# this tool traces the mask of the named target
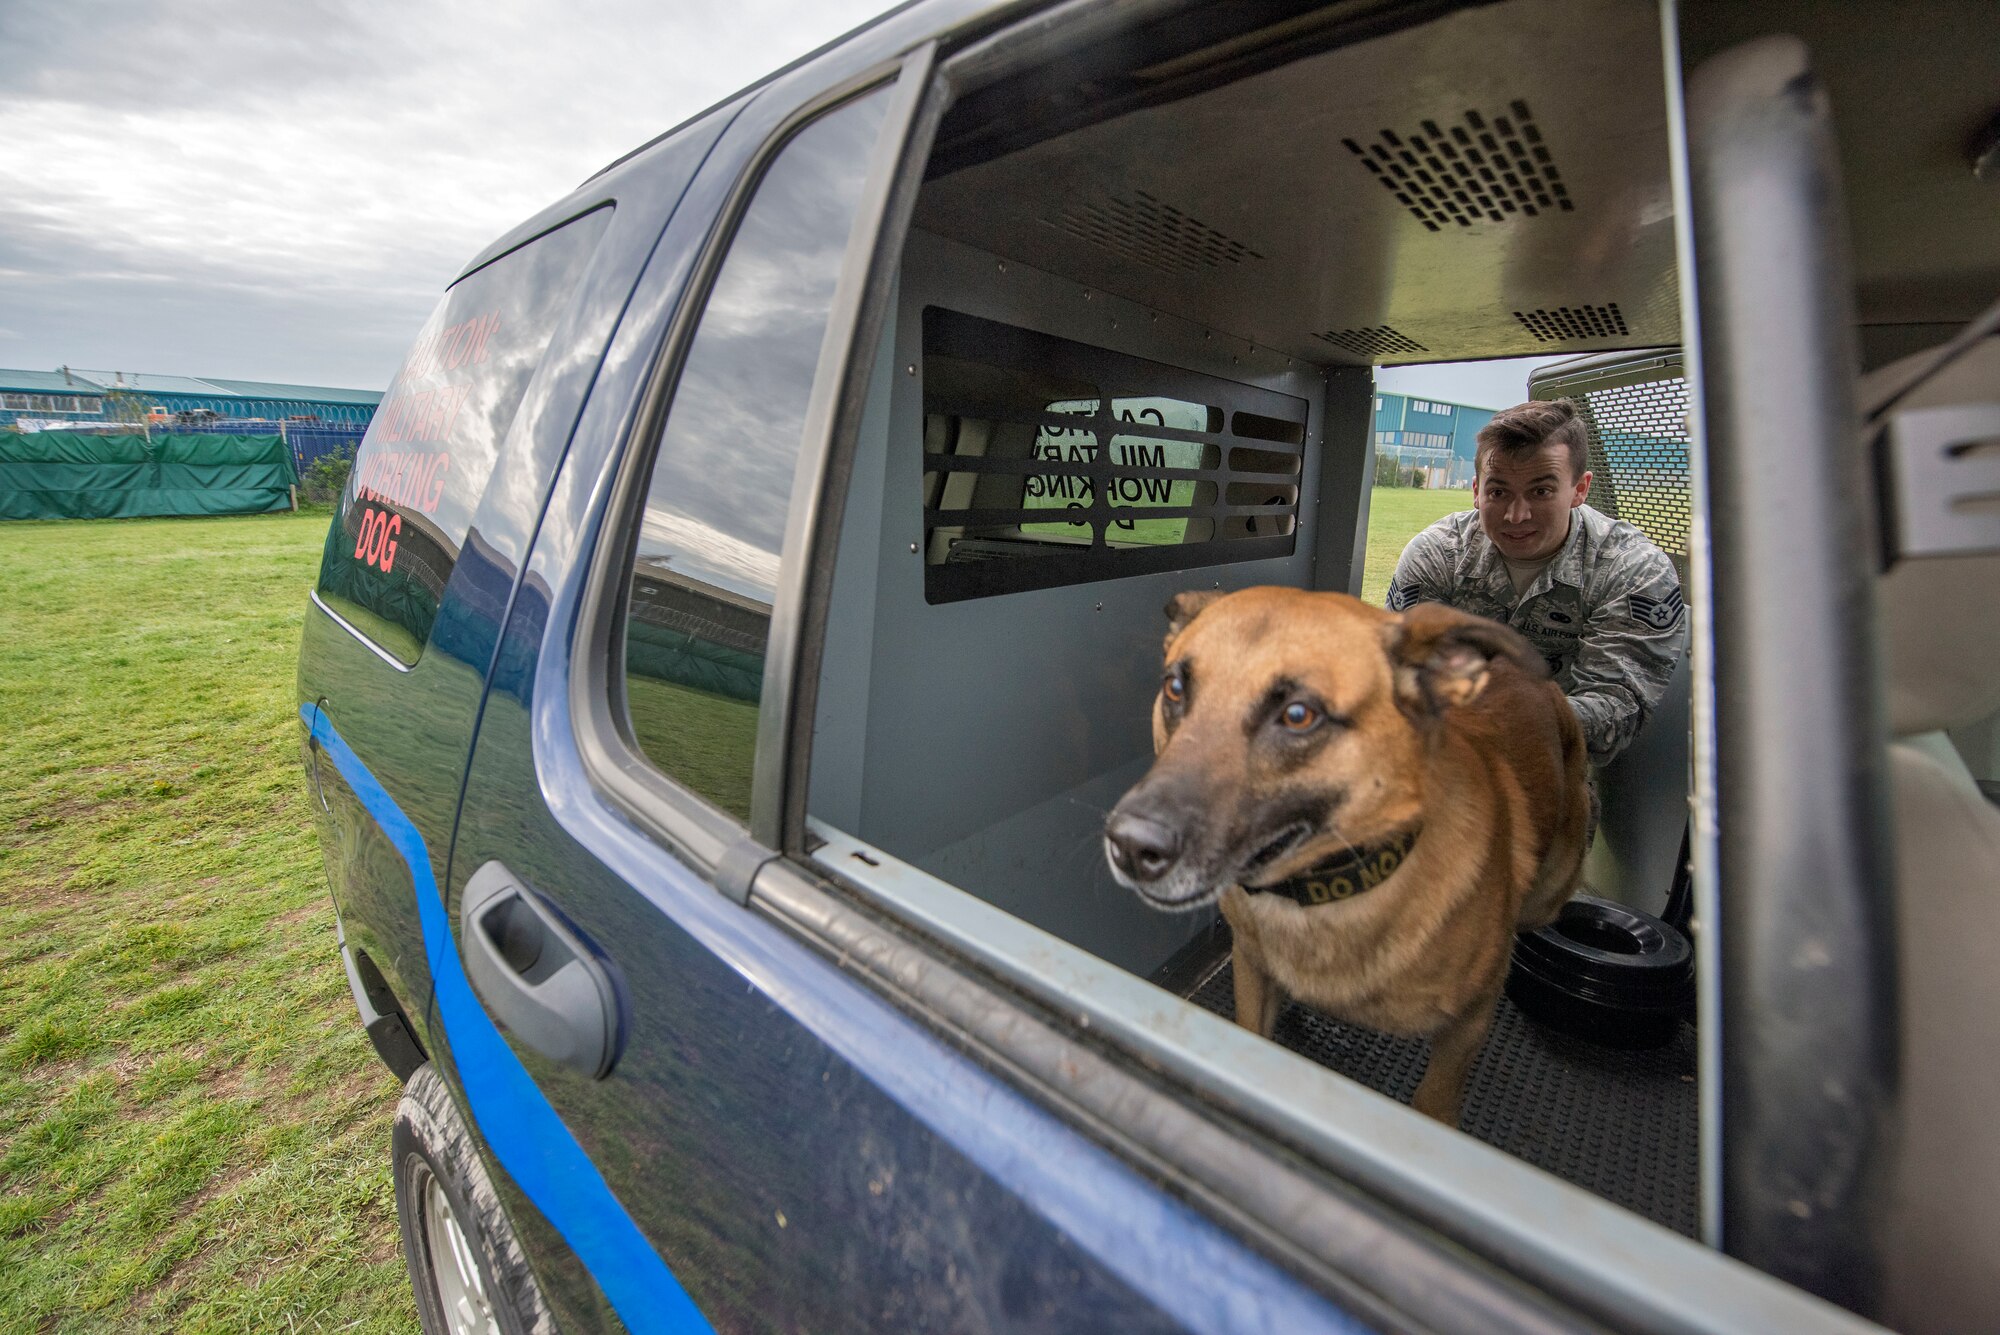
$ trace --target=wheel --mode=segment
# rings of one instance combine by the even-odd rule
[[[554,1328],[550,1313],[456,1106],[433,1066],[425,1063],[411,1076],[397,1110],[392,1137],[393,1173],[403,1249],[425,1335],[548,1335]]]

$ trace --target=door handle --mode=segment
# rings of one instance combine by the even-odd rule
[[[331,815],[332,809],[324,791],[321,774],[322,748],[318,732],[318,721],[328,701],[322,696],[313,705],[307,723],[307,745],[306,766],[312,795],[324,812]]]
[[[519,881],[501,862],[488,861],[467,881],[460,910],[461,949],[472,988],[489,1013],[514,1038],[540,1054],[600,1079],[610,1071],[622,1047],[624,1028],[620,991],[608,963],[554,907]]]

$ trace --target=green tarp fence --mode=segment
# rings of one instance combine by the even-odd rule
[[[755,702],[761,697],[763,657],[720,645],[687,633],[650,624],[634,618],[626,622],[627,668],[632,675],[649,677],[727,697]]]
[[[143,435],[96,435],[62,432],[0,433],[0,519],[95,518],[258,513],[288,509],[297,476],[289,448],[280,435],[156,434],[149,440]]]

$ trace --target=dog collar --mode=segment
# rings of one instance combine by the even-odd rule
[[[1366,849],[1349,851],[1291,878],[1261,887],[1244,886],[1245,892],[1283,895],[1306,907],[1344,901],[1376,887],[1403,863],[1417,839],[1419,830],[1414,829],[1395,839]]]

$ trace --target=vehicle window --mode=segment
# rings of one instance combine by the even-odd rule
[[[325,546],[318,586],[319,597],[365,635],[406,663],[415,663],[429,634],[440,599],[501,445],[567,300],[573,292],[612,215],[603,207],[515,249],[453,285],[432,314],[387,392],[361,444]]]
[[[748,820],[757,715],[768,626],[807,401],[871,147],[882,124],[887,93],[878,91],[826,114],[803,129],[782,149],[757,188],[713,287],[679,380],[650,476],[629,588],[624,693],[632,736],[648,758],[674,779],[737,818]]]
[[[1294,548],[1307,404],[1294,397],[934,307],[924,311],[924,470],[925,596],[932,603],[1109,579],[1132,574],[1290,555]]]

